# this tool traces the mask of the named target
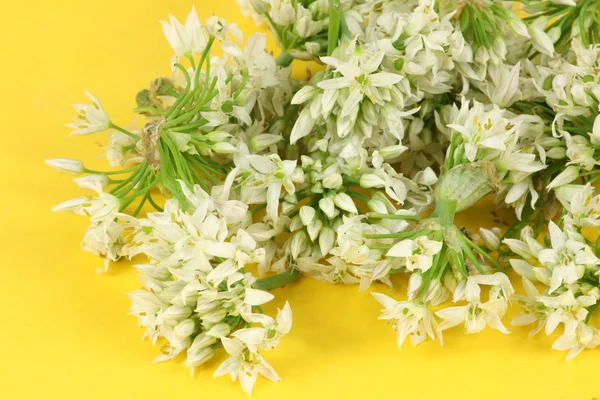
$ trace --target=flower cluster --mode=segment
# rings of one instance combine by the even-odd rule
[[[156,362],[170,360],[181,354],[186,354],[185,365],[193,370],[211,359],[215,351],[221,344],[230,356],[215,372],[215,377],[228,373],[234,378],[238,377],[245,391],[250,394],[258,373],[274,381],[279,380],[277,374],[259,353],[259,349],[276,348],[281,337],[288,333],[291,327],[291,309],[287,304],[274,319],[262,313],[260,306],[272,299],[272,294],[255,288],[256,280],[245,268],[248,264],[260,262],[266,253],[244,228],[249,224],[247,206],[235,200],[214,200],[198,186],[189,191],[182,181],[181,186],[189,203],[193,205],[193,211],[183,211],[175,198],[167,200],[164,211],[149,213],[146,218],[136,221],[135,229],[125,251],[129,257],[144,254],[151,262],[137,266],[144,289],[130,294],[133,304],[130,312],[139,318],[140,325],[146,327],[145,338],[150,338],[154,344],[160,339],[167,339]]]
[[[509,334],[503,319],[513,299],[525,309],[512,323],[537,324],[533,332],[562,330],[553,348],[569,351],[569,357],[600,344],[600,334],[592,318],[600,301],[600,241],[590,240],[600,223],[600,198],[593,186],[600,177],[600,63],[599,8],[597,0],[526,0],[520,14],[512,1],[486,0],[237,0],[244,12],[271,30],[281,51],[274,59],[262,34],[253,34],[244,42],[238,27],[214,16],[201,23],[194,9],[183,23],[172,17],[161,25],[174,53],[170,65],[173,76],[156,78],[136,95],[135,121],[127,128],[116,124],[93,95],[91,105],[76,105],[77,116],[69,126],[75,135],[109,131],[106,158],[114,170],[92,170],[78,160],[63,158],[46,161],[53,168],[76,176],[75,183],[96,193],[62,203],[54,210],[73,212],[91,219],[81,247],[105,259],[105,268],[122,258],[144,260],[137,267],[143,288],[132,293],[132,312],[146,329],[145,337],[162,344],[158,362],[182,357],[191,369],[206,363],[221,346],[231,356],[215,371],[215,377],[228,374],[250,393],[258,374],[275,381],[280,379],[260,352],[276,347],[291,328],[291,308],[286,304],[273,319],[260,308],[274,297],[268,292],[305,276],[337,284],[356,284],[359,290],[393,288],[394,276],[408,279],[407,297],[399,301],[384,293],[372,293],[383,306],[382,320],[388,321],[402,345],[408,337],[415,346],[428,338],[442,342],[443,331],[461,325],[465,333],[477,333],[487,327]],[[472,231],[456,224],[455,217],[488,195],[498,207],[514,211],[511,222],[496,220],[497,226],[474,226]],[[303,81],[290,77],[291,65],[297,58],[319,64]],[[522,275],[526,294],[516,294],[506,271],[510,268]]]

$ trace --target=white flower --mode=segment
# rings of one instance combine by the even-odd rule
[[[317,84],[318,87],[325,90],[336,90],[346,88],[350,90],[338,116],[338,135],[342,137],[346,136],[350,131],[352,124],[356,119],[360,104],[365,96],[375,103],[382,102],[378,89],[381,87],[389,87],[399,82],[404,78],[400,75],[387,72],[376,72],[378,69],[385,55],[385,51],[381,50],[369,57],[357,57],[353,62],[347,62],[331,57],[321,57],[322,62],[335,68],[335,71],[341,74],[341,77],[324,80]]]
[[[520,295],[514,296],[518,303],[524,308],[523,312],[515,316],[511,322],[511,324],[516,326],[529,325],[537,321],[537,325],[528,333],[530,337],[535,335],[543,329],[547,320],[547,311],[542,303],[537,300],[541,297],[536,287],[524,276],[522,280],[526,295]]]
[[[600,195],[594,195],[594,188],[589,184],[586,185],[580,187],[580,190],[575,193],[567,207],[569,213],[565,218],[565,222],[571,222],[580,227],[600,226]]]
[[[551,220],[548,225],[551,243],[552,247],[540,251],[537,258],[541,264],[551,270],[552,275],[550,284],[549,293],[554,292],[564,282],[568,284],[574,283],[584,275],[586,265],[599,265],[600,261],[586,244],[577,238],[570,238]]]
[[[437,329],[437,323],[433,314],[426,305],[418,305],[410,301],[404,302],[399,302],[386,295],[378,293],[372,293],[376,300],[384,306],[380,320],[389,320],[392,327],[397,333],[397,344],[400,349],[409,334],[411,337],[411,341],[414,346],[424,341],[428,336],[432,339],[438,337],[441,343],[442,339],[440,332]]]
[[[442,249],[442,242],[428,239],[426,236],[421,236],[414,240],[406,239],[394,245],[386,254],[387,257],[397,257],[402,259],[406,264],[407,270],[411,271],[420,270],[424,273],[431,268],[434,256]]]
[[[498,73],[482,83],[482,87],[483,91],[492,102],[502,108],[507,108],[521,97],[519,76],[520,78],[520,62],[511,68],[504,64],[501,65]]]
[[[112,220],[116,218],[120,207],[120,202],[118,198],[110,194],[102,192],[101,186],[97,185],[96,189],[98,192],[99,196],[95,198],[89,197],[82,197],[77,199],[69,200],[54,207],[51,211],[63,211],[72,212],[76,214],[89,217],[91,222],[99,222]]]
[[[93,105],[83,104],[74,104],[73,106],[77,112],[73,122],[67,124],[67,127],[74,129],[71,133],[72,135],[87,134],[104,131],[108,129],[111,125],[111,121],[109,117],[105,112],[99,100],[89,92],[85,91],[84,93],[92,100]]]
[[[578,322],[584,322],[588,314],[587,308],[595,304],[598,299],[592,296],[583,295],[576,297],[572,291],[568,290],[557,296],[539,296],[537,299],[538,302],[546,307],[545,313],[547,315],[545,328],[545,332],[548,336],[553,333],[560,323],[568,324],[573,321]]]
[[[476,333],[482,331],[487,325],[503,333],[508,334],[509,332],[502,323],[500,318],[506,310],[505,300],[495,299],[497,300],[491,300],[485,303],[472,303],[462,306],[448,307],[436,312],[435,315],[445,320],[440,324],[439,329],[442,330],[448,329],[464,322],[465,329],[465,333]]]
[[[241,329],[234,332],[231,335],[246,344],[251,351],[255,352],[259,349],[274,349],[279,345],[280,339],[290,331],[292,326],[292,311],[287,301],[283,309],[279,309],[275,320],[264,314],[249,314],[243,317],[249,322],[254,323],[260,323],[264,327],[254,327]]]
[[[469,102],[465,101],[460,110],[453,123],[448,125],[448,127],[459,133],[464,141],[465,153],[466,158],[472,162],[478,160],[478,152],[482,149],[487,149],[503,151],[507,150],[506,143],[514,133],[515,129],[508,120],[503,117],[503,111],[496,106],[488,111],[485,110],[483,104],[474,101],[472,107],[469,107]]]
[[[567,357],[567,361],[577,356],[580,352],[586,348],[594,348],[600,345],[600,334],[597,329],[583,322],[570,321],[569,323],[565,324],[565,330],[562,336],[555,341],[552,348],[558,350],[569,350]]]
[[[70,173],[74,175],[79,175],[85,172],[85,168],[83,164],[80,160],[69,159],[65,158],[59,158],[55,159],[46,160],[45,163],[49,166],[54,168],[61,172],[65,172]]]
[[[236,338],[225,338],[220,339],[223,345],[230,357],[221,364],[214,373],[214,377],[218,377],[227,374],[231,376],[232,380],[239,379],[243,389],[248,395],[251,395],[253,387],[259,374],[274,382],[280,381],[280,378],[268,362],[259,354],[250,350],[242,341]]]
[[[171,15],[169,17],[169,22],[161,21],[165,37],[175,52],[175,57],[182,57],[202,52],[206,43],[202,34],[202,28],[194,6],[186,18],[185,24],[181,24],[176,18]]]

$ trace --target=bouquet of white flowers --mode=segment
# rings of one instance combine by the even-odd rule
[[[513,298],[524,308],[513,324],[537,324],[532,333],[564,330],[552,348],[569,351],[568,358],[600,344],[600,331],[589,321],[600,302],[600,241],[590,240],[595,233],[584,228],[600,226],[600,198],[592,184],[600,178],[600,78],[600,2],[596,0],[238,0],[243,12],[270,29],[281,51],[277,59],[267,50],[264,34],[253,34],[244,43],[239,28],[214,16],[201,23],[194,9],[183,24],[173,17],[162,25],[173,51],[171,78],[158,78],[136,95],[138,122],[126,128],[114,123],[91,93],[92,105],[77,105],[72,135],[109,131],[106,157],[113,170],[93,171],[76,159],[48,159],[49,166],[78,176],[74,182],[96,194],[66,201],[53,209],[87,216],[91,221],[81,247],[111,262],[142,255],[148,262],[137,266],[143,288],[131,294],[131,312],[147,330],[144,336],[163,343],[157,362],[183,356],[192,372],[222,347],[230,356],[215,372],[215,376],[230,374],[250,394],[258,373],[276,382],[279,378],[260,351],[275,348],[293,324],[288,303],[274,318],[263,313],[261,305],[274,298],[268,291],[289,284],[303,275],[333,283],[356,284],[361,292],[377,281],[392,286],[390,275],[405,274],[408,279],[408,298],[401,302],[381,293],[372,293],[384,308],[381,317],[397,331],[399,348],[409,336],[413,346],[429,338],[442,342],[442,331],[462,324],[466,333],[477,333],[487,326],[508,333],[502,320]],[[497,206],[514,209],[514,222],[506,229],[480,229],[473,233],[455,224],[455,214],[492,195]],[[319,71],[302,79],[292,78],[290,65],[295,59],[312,60]],[[511,268],[522,277],[526,295],[516,295],[506,271]],[[217,46],[222,56],[211,55]]]

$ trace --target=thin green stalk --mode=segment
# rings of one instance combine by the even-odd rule
[[[387,214],[372,212],[370,212],[366,214],[369,218],[382,219],[395,219],[419,222],[421,221],[421,218],[415,216],[398,214]]]
[[[103,171],[93,170],[86,168],[85,168],[83,172],[93,174],[114,175],[119,174],[123,174],[127,172],[130,172],[137,169],[139,166],[139,164],[133,167],[121,170],[115,171]]]
[[[174,65],[181,70],[186,80],[186,85],[183,92],[181,94],[177,99],[173,105],[167,112],[165,117],[168,118],[172,115],[187,95],[191,88],[191,80],[189,74],[186,69],[182,65],[178,63]]]
[[[299,278],[300,274],[297,269],[291,269],[293,270],[283,272],[275,275],[257,280],[255,284],[255,288],[262,290],[269,291],[278,288],[280,288],[286,285],[295,281]]]
[[[464,237],[460,236],[459,235],[459,240],[461,243],[461,248],[462,250],[472,263],[480,274],[484,275],[486,274],[476,257],[471,250],[469,245],[465,242]]]
[[[115,123],[110,122],[110,128],[114,129],[125,134],[130,137],[136,140],[139,140],[140,138],[139,136],[131,132],[130,132],[123,128],[119,126],[114,124]]]
[[[339,37],[341,25],[341,20],[340,5],[339,0],[329,0],[329,19],[328,36],[328,40],[327,55],[330,56],[338,44]]]
[[[422,229],[420,230],[416,230],[408,232],[403,232],[383,234],[367,234],[362,236],[366,239],[390,239],[388,238],[397,239],[405,239],[418,236],[423,236],[428,235],[434,231]]]
[[[135,179],[138,175],[144,171],[148,164],[144,163],[137,166],[136,167],[136,171],[126,179],[122,180],[120,184],[110,190],[110,194],[114,194],[124,187],[130,182]]]

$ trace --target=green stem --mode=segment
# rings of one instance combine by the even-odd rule
[[[255,288],[267,291],[282,287],[290,283],[295,281],[299,279],[300,274],[297,269],[291,269],[293,270],[283,272],[275,275],[257,280],[255,284]]]
[[[366,239],[390,239],[388,238],[397,239],[405,239],[418,236],[424,236],[429,234],[433,231],[430,230],[422,229],[421,230],[417,230],[406,232],[393,233],[385,234],[367,234],[362,236]]]
[[[341,18],[340,5],[339,0],[329,0],[329,8],[330,6],[329,15],[328,40],[327,56],[330,56],[338,44],[339,37],[341,25]]]
[[[444,226],[448,226],[453,225],[455,214],[456,212],[457,200],[453,199],[441,200],[437,199],[435,211],[432,214],[432,218],[438,218],[440,224]]]
[[[133,167],[121,170],[115,171],[103,171],[93,170],[86,168],[85,168],[83,172],[87,173],[96,174],[110,175],[121,174],[128,172],[130,172],[136,170],[139,166],[139,164]]]
[[[110,128],[114,129],[125,134],[130,137],[136,140],[139,140],[140,138],[139,136],[135,134],[130,132],[123,128],[119,126],[118,126],[111,122],[110,124]]]
[[[367,213],[368,218],[383,219],[395,219],[419,222],[421,221],[421,218],[414,216],[410,215],[394,214],[387,214],[372,212]]]

